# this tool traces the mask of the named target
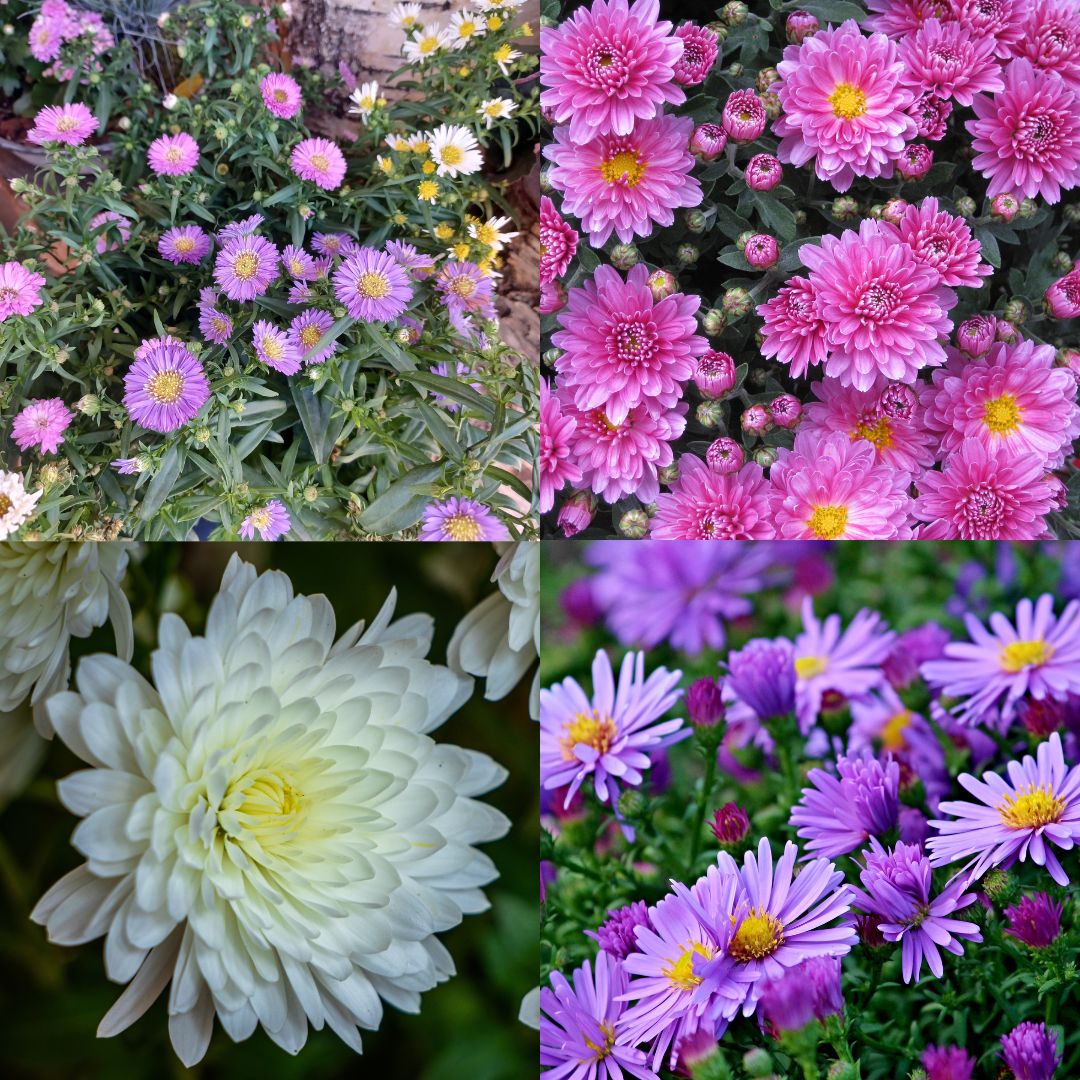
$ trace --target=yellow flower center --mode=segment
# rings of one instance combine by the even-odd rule
[[[834,540],[842,536],[846,527],[848,518],[848,511],[846,506],[838,505],[815,506],[812,515],[808,522],[808,527],[817,539]]]
[[[264,354],[272,360],[281,361],[284,351],[282,343],[277,339],[266,334],[262,339],[261,344],[261,349]]]
[[[1021,415],[1021,410],[1014,395],[1010,394],[1004,394],[985,403],[983,419],[986,426],[993,434],[1003,435],[1013,431],[1019,426]]]
[[[795,662],[796,675],[800,679],[807,680],[824,673],[828,667],[828,663],[825,658],[817,656],[796,657]]]
[[[471,278],[464,276],[459,276],[453,280],[450,287],[452,292],[463,298],[467,298],[473,295],[476,288],[476,284]]]
[[[1018,673],[1028,667],[1039,666],[1048,662],[1054,654],[1053,646],[1042,640],[1038,640],[1013,642],[1003,648],[1000,655],[1000,663],[1003,670],[1009,673]]]
[[[174,246],[177,252],[184,253],[192,251],[195,247],[195,243],[194,239],[185,236],[175,240]]]
[[[601,1045],[596,1043],[584,1035],[583,1039],[587,1047],[592,1050],[595,1056],[587,1060],[596,1061],[603,1060],[610,1055],[615,1042],[615,1030],[613,1025],[602,1022],[597,1023],[603,1033],[605,1042]]]
[[[438,185],[435,181],[425,180],[420,183],[418,189],[418,197],[424,200],[432,200],[438,195]]]
[[[1009,795],[999,804],[997,808],[1003,822],[1007,827],[1014,829],[1031,829],[1038,828],[1057,821],[1065,808],[1065,799],[1054,796],[1052,791],[1042,786],[1030,785],[1025,789],[1017,789],[1022,793],[1014,797]]]
[[[451,540],[458,541],[475,541],[480,539],[480,527],[472,516],[465,514],[455,514],[445,520],[444,530]]]
[[[864,115],[867,110],[867,101],[865,93],[859,88],[848,83],[841,82],[836,85],[828,100],[836,117],[849,120]]]
[[[181,147],[175,145],[171,145],[165,154],[165,159],[171,163],[179,163],[183,157],[183,151]]]
[[[0,493],[0,517],[2,517],[8,513],[12,508],[13,504],[10,498],[5,494]]]
[[[228,333],[230,328],[228,322],[222,317],[218,316],[218,317],[213,318],[211,324],[215,332],[221,334]]]
[[[774,953],[784,942],[783,926],[779,919],[761,908],[752,908],[739,925],[728,947],[728,952],[737,962],[748,963],[752,960],[759,960]]]
[[[604,180],[610,184],[625,183],[630,187],[636,186],[641,180],[646,170],[647,162],[641,161],[635,152],[623,150],[617,153],[612,157],[602,162],[600,170]]]
[[[504,44],[497,49],[493,55],[496,62],[507,62],[512,58],[511,55],[513,51],[509,44]]]
[[[269,509],[265,507],[254,511],[249,515],[253,526],[259,530],[264,530],[269,526],[271,517]]]
[[[315,169],[321,172],[327,171],[329,167],[329,160],[325,155],[317,153],[311,156],[311,163]]]
[[[322,335],[318,327],[314,325],[303,326],[299,333],[299,339],[307,351],[313,348],[321,339]]]
[[[492,31],[496,31],[502,27],[503,21],[500,16],[495,15],[487,17],[486,24],[487,28]]]
[[[477,27],[475,23],[471,21],[464,21],[458,25],[458,36],[461,38],[468,38],[477,32]]]
[[[443,147],[440,152],[440,159],[442,164],[450,166],[457,166],[463,161],[464,155],[463,151],[458,147],[451,144]]]
[[[475,233],[475,237],[478,242],[485,245],[490,246],[494,244],[498,237],[497,230],[493,228],[490,224],[484,223],[476,227]]]
[[[571,720],[564,723],[564,734],[560,741],[564,760],[573,760],[575,756],[573,750],[576,745],[583,744],[590,746],[602,755],[608,752],[617,735],[617,730],[613,719],[594,710],[591,714],[579,713]]]
[[[501,103],[493,103],[495,104],[490,104],[485,107],[485,113],[488,117],[495,118],[501,117],[503,107]]]
[[[390,283],[384,274],[373,271],[367,271],[360,276],[356,290],[364,297],[368,299],[382,299],[390,293]]]
[[[73,130],[78,126],[78,122],[75,117],[68,115],[64,115],[57,120],[55,126],[58,131],[65,132]]]
[[[662,973],[679,991],[690,991],[700,984],[701,978],[693,974],[693,960],[695,956],[700,956],[710,960],[714,952],[707,946],[699,942],[688,942],[678,957],[668,967],[663,969]]]
[[[179,400],[183,392],[184,386],[184,378],[178,371],[165,371],[156,373],[149,378],[146,384],[146,391],[149,397],[159,404],[173,404]]]
[[[307,816],[308,805],[303,794],[297,790],[279,767],[253,770],[229,787],[223,800],[223,807],[235,814],[235,820],[240,829],[253,835],[261,847],[271,847],[294,836]],[[257,511],[252,517],[254,521],[260,512],[269,515],[267,511]],[[260,527],[266,527],[261,522],[255,522]]]
[[[286,103],[288,96],[284,89],[279,88],[273,91],[272,95],[275,100],[280,103]]]
[[[912,713],[907,710],[901,710],[889,719],[883,728],[881,734],[883,747],[888,750],[899,750],[904,748],[906,744],[905,733],[910,724]]]
[[[887,417],[881,417],[872,421],[861,420],[852,433],[852,440],[859,439],[864,439],[870,442],[880,451],[888,449],[893,445],[892,427]]]
[[[257,256],[251,252],[243,252],[235,259],[233,268],[235,276],[242,280],[247,280],[255,276],[259,267],[259,261]]]
[[[425,55],[432,53],[438,48],[439,42],[437,37],[429,35],[420,39],[418,43],[418,47],[420,54]]]

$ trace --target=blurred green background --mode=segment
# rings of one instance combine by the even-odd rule
[[[291,1058],[258,1030],[248,1041],[234,1045],[217,1024],[207,1056],[194,1070],[183,1069],[169,1045],[165,993],[131,1029],[113,1039],[96,1039],[96,1025],[122,990],[104,976],[101,940],[75,949],[48,945],[44,930],[27,919],[33,904],[56,879],[83,861],[68,843],[77,820],[57,802],[54,782],[83,765],[56,739],[30,788],[0,813],[0,1076],[8,1078],[154,1080],[171,1077],[229,1078],[235,1080],[356,1077],[419,1080],[522,1080],[537,1073],[537,1035],[517,1020],[521,998],[536,982],[538,968],[536,732],[528,713],[528,677],[508,699],[486,702],[479,691],[434,737],[486,752],[510,770],[507,782],[487,798],[515,823],[506,839],[484,847],[500,869],[501,878],[486,889],[492,908],[441,937],[455,959],[459,975],[424,996],[420,1016],[407,1016],[387,1007],[380,1032],[363,1033],[365,1052],[358,1057],[329,1032],[311,1032],[300,1055]],[[431,660],[444,664],[448,641],[459,619],[495,587],[488,581],[498,558],[491,544],[353,544],[144,544],[142,561],[129,570],[126,587],[136,619],[136,666],[145,673],[162,611],[180,612],[194,632],[200,632],[227,560],[235,550],[260,569],[275,568],[288,572],[298,593],[326,593],[335,608],[339,632],[359,619],[373,619],[391,587],[398,588],[398,614],[429,612],[437,622]],[[114,649],[109,627],[73,644],[73,657]]]

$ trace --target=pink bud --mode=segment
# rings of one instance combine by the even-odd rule
[[[545,285],[541,286],[539,309],[541,314],[551,314],[559,311],[566,305],[567,293],[565,288],[561,282],[556,281]]]
[[[986,355],[994,341],[997,325],[997,319],[991,314],[979,314],[963,322],[957,332],[957,343],[959,350],[974,359]]]
[[[795,428],[801,420],[803,411],[801,403],[797,398],[789,394],[783,394],[773,399],[768,406],[769,413],[777,426],[786,429]]]
[[[761,404],[756,404],[748,407],[743,413],[741,419],[741,427],[747,433],[757,435],[763,435],[773,428],[773,420],[766,406]]]
[[[741,446],[735,440],[725,437],[717,438],[706,451],[706,461],[710,469],[715,473],[722,474],[737,472],[744,464],[745,456]]]
[[[705,123],[698,126],[693,133],[690,144],[690,150],[703,161],[712,161],[724,151],[727,143],[727,134],[722,126],[712,123]]]
[[[932,150],[923,144],[915,144],[905,147],[896,161],[896,169],[902,178],[909,180],[921,180],[929,171],[933,163],[934,156]]]
[[[786,36],[789,43],[798,45],[802,43],[805,39],[814,35],[820,28],[819,20],[812,13],[804,11],[794,11],[788,15],[786,22]]]
[[[1019,339],[1019,333],[1017,327],[1011,322],[1005,319],[997,319],[996,323],[995,336],[997,341],[1008,344],[1015,344]]]
[[[754,234],[747,240],[744,251],[744,255],[751,266],[760,270],[768,269],[778,263],[780,253],[776,239],[769,234]]]
[[[722,120],[724,129],[732,140],[738,143],[748,143],[754,141],[764,132],[767,118],[764,106],[757,94],[751,88],[733,92],[728,98],[724,107]]]
[[[558,515],[557,522],[567,538],[573,537],[588,527],[592,520],[595,509],[595,501],[588,492],[577,492],[561,508]]]
[[[1044,295],[1044,299],[1048,310],[1053,317],[1059,319],[1071,319],[1080,315],[1080,274],[1076,270],[1052,283],[1047,289]]]
[[[895,225],[899,225],[905,212],[908,208],[910,204],[905,200],[901,198],[892,198],[886,203],[882,209],[881,216],[883,220]]]
[[[992,198],[990,211],[992,216],[1006,223],[1011,222],[1019,211],[1020,205],[1018,199],[1012,193],[1002,193]]]
[[[762,153],[753,156],[748,163],[745,172],[745,179],[748,187],[757,191],[770,191],[780,183],[783,175],[782,166],[778,158],[770,154]]]
[[[654,299],[658,302],[672,295],[677,291],[678,285],[677,279],[671,272],[664,270],[656,270],[647,278],[647,284]]]
[[[705,398],[719,398],[729,392],[735,384],[736,376],[736,366],[732,357],[727,353],[710,350],[698,359],[694,379],[695,385]]]
[[[883,413],[888,417],[894,419],[908,420],[913,415],[917,400],[915,393],[911,387],[898,383],[891,383],[883,390],[879,400],[879,405]]]

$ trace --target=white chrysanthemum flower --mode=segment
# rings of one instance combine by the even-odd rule
[[[536,1030],[540,1029],[540,987],[538,986],[527,992],[520,1005],[518,1018],[521,1023]]]
[[[508,232],[503,230],[512,220],[508,217],[495,217],[479,223],[470,223],[468,227],[469,235],[479,243],[485,245],[495,252],[501,251],[506,244],[513,238],[519,235],[517,231]]]
[[[402,52],[406,59],[417,64],[422,64],[443,49],[449,47],[451,40],[445,28],[419,28],[415,36],[405,42],[402,48]]]
[[[5,540],[23,525],[32,514],[36,504],[43,494],[43,488],[31,493],[27,491],[22,477],[19,473],[0,470],[0,540]]]
[[[407,31],[421,27],[420,22],[422,11],[420,3],[398,3],[389,16],[391,24],[396,28]]]
[[[32,543],[11,541],[0,545],[0,710],[11,711],[29,696],[33,705],[55,690],[66,687],[69,670],[68,650],[71,637],[84,638],[110,618],[116,635],[118,653],[130,659],[133,645],[130,606],[120,586],[127,565],[130,546],[122,543]],[[41,733],[52,734],[47,727]]]
[[[349,113],[361,116],[365,123],[378,104],[379,92],[379,84],[375,80],[361,84],[353,90],[349,99],[352,104],[349,109]]]
[[[517,685],[538,656],[540,639],[540,601],[539,597],[540,551],[538,543],[525,541],[513,543],[496,543],[501,556],[491,580],[498,583],[499,589],[476,606],[457,626],[448,648],[448,659],[453,669],[486,678],[485,698],[492,701],[502,699]],[[538,673],[533,682],[530,703],[530,715],[536,720],[539,707]]]
[[[483,163],[483,157],[475,135],[467,128],[457,125],[449,125],[443,124],[427,134],[427,140],[432,160],[437,164],[437,175],[448,175],[454,179],[459,175],[469,175],[480,170]]]
[[[447,26],[447,31],[451,48],[458,50],[464,49],[473,39],[483,36],[487,29],[483,21],[468,12],[459,11],[452,15]]]
[[[29,704],[25,702],[12,710],[0,712],[0,808],[21,793],[36,772],[44,755],[48,743],[35,730],[33,712]]]
[[[168,984],[171,1045],[186,1066],[204,1057],[216,1015],[230,1038],[242,1041],[260,1024],[274,1042],[295,1054],[312,1028],[328,1027],[359,1053],[359,1028],[378,1028],[384,1001],[404,1011],[418,1012],[421,994],[454,973],[451,957],[435,935],[488,906],[482,888],[498,875],[490,859],[471,845],[502,837],[509,824],[502,814],[474,798],[501,784],[506,772],[485,755],[434,741],[429,735],[470,696],[472,681],[426,660],[432,633],[431,617],[416,614],[392,623],[393,594],[366,633],[361,622],[335,643],[335,618],[325,596],[296,596],[284,573],[257,571],[233,556],[209,612],[205,637],[194,637],[176,615],[164,615],[152,664],[154,685],[113,656],[91,656],[78,665],[77,692],[51,697],[48,708],[59,737],[91,767],[60,782],[62,802],[82,818],[72,842],[88,861],[54,885],[31,913],[55,942],[75,946],[105,935],[105,968],[110,979],[130,983],[100,1023],[99,1036],[116,1035],[140,1017]]]
[[[509,118],[517,108],[517,103],[510,99],[499,97],[484,100],[478,108],[477,113],[484,121],[486,129],[490,130],[495,122],[500,119]]]

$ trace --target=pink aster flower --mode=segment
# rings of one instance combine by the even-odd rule
[[[405,311],[413,295],[413,287],[407,274],[389,253],[368,247],[362,247],[345,259],[333,274],[334,295],[347,309],[351,317],[363,322],[385,322],[395,319]]]
[[[933,372],[933,382],[922,391],[926,426],[938,434],[944,455],[954,453],[968,440],[977,441],[989,450],[1001,449],[1005,458],[1030,457],[1048,468],[1060,467],[1074,440],[1080,436],[1080,407],[1076,400],[1076,382],[1068,370],[1054,367],[1054,347],[1023,340],[1015,345],[993,344],[984,362],[974,364],[955,354],[946,368]]]
[[[555,494],[567,484],[577,484],[582,478],[581,470],[572,459],[572,446],[575,423],[573,417],[564,414],[558,397],[551,394],[547,379],[540,378],[540,448],[538,466],[540,488],[539,495],[539,511],[545,514],[553,508]]]
[[[989,447],[979,440],[967,440],[945,460],[942,471],[927,471],[917,482],[919,494],[912,509],[916,517],[928,523],[919,533],[919,539],[984,539],[1029,540],[1042,538],[1048,533],[1044,516],[1054,508],[1054,489],[1044,480],[1045,466],[1039,457],[1012,457],[1001,447]]]
[[[217,295],[212,289],[204,289],[198,306],[199,316],[199,328],[203,338],[214,344],[226,344],[231,339],[233,331],[233,324],[231,318],[216,307]]]
[[[59,58],[61,48],[65,40],[66,20],[40,14],[31,25],[28,37],[29,48],[32,56],[43,63],[48,63]]]
[[[175,264],[199,264],[211,251],[211,241],[209,235],[200,227],[193,225],[186,225],[167,230],[158,240],[158,252],[165,259]]]
[[[334,319],[328,312],[313,307],[302,312],[291,321],[288,332],[290,342],[305,364],[316,364],[324,361],[337,352],[337,341],[332,341],[318,349],[321,338],[333,327]]]
[[[74,417],[61,398],[33,399],[15,416],[11,426],[11,436],[20,450],[25,451],[34,446],[39,446],[42,453],[56,453],[64,438],[63,433],[70,425]]]
[[[314,250],[325,256],[337,256],[343,254],[346,246],[352,239],[347,233],[323,233],[315,232],[312,238],[312,246]]]
[[[826,326],[819,314],[816,292],[811,282],[807,278],[796,277],[788,280],[772,300],[758,306],[757,312],[763,319],[761,352],[764,357],[775,357],[779,362],[789,364],[792,377],[800,377],[806,374],[810,366],[819,364],[827,357]]]
[[[578,217],[594,248],[603,246],[613,231],[626,244],[636,236],[650,236],[655,225],[672,226],[676,209],[700,206],[703,196],[700,184],[691,174],[695,161],[688,148],[694,125],[691,118],[665,115],[639,122],[627,133],[595,132],[585,142],[575,140],[568,125],[555,128],[553,141],[544,146],[544,155],[555,164],[548,175],[554,188],[564,193],[563,211]]]
[[[540,202],[540,234],[541,250],[539,272],[539,281],[541,285],[548,285],[565,273],[576,251],[579,233],[562,218],[551,199],[542,195]]]
[[[767,116],[764,105],[755,90],[749,88],[733,92],[726,100],[722,114],[722,122],[725,133],[735,143],[748,143],[754,141],[764,132],[767,122]]]
[[[310,138],[303,140],[294,147],[290,156],[290,164],[293,170],[301,179],[314,182],[319,187],[326,190],[336,190],[341,184],[346,174],[346,163],[340,148],[332,141],[322,138]]]
[[[912,534],[908,524],[910,501],[907,491],[910,479],[907,473],[879,461],[875,445],[863,439],[854,441],[842,433],[805,430],[797,433],[793,450],[779,449],[777,462],[770,469],[773,517],[778,539],[907,539]]]
[[[876,390],[860,391],[853,387],[843,387],[836,380],[827,379],[813,383],[812,388],[817,400],[806,404],[804,426],[807,431],[843,432],[852,440],[865,440],[874,446],[878,461],[893,469],[914,475],[933,465],[935,438],[923,423],[922,410],[916,401],[912,408],[900,411],[889,409],[882,402],[882,393]]]
[[[869,29],[883,33],[892,38],[902,38],[918,30],[928,19],[941,16],[941,0],[867,0],[866,6],[872,14],[865,22]]]
[[[804,244],[799,257],[810,270],[810,281],[816,293],[819,313],[826,325],[825,338],[831,354],[825,362],[825,372],[845,384],[867,391],[884,378],[912,384],[922,367],[942,365],[946,357],[938,337],[950,334],[952,323],[945,314],[956,304],[955,292],[940,283],[939,271],[921,263],[910,246],[899,239],[891,225],[865,219],[858,233],[848,229],[842,236],[824,235],[819,246]]]
[[[674,67],[673,79],[681,86],[697,85],[705,80],[716,61],[718,53],[718,41],[715,31],[689,22],[678,27],[675,31],[675,36],[683,41],[684,47],[683,54]]]
[[[156,139],[150,144],[147,154],[148,165],[156,175],[178,176],[188,174],[195,169],[199,161],[200,149],[195,139],[187,133],[182,132],[175,135],[164,135]]]
[[[990,198],[1002,193],[1016,193],[1029,198],[1039,195],[1051,204],[1059,202],[1061,191],[1073,188],[1080,180],[1080,99],[1056,73],[1037,70],[1027,59],[1015,59],[1004,68],[1005,90],[993,97],[978,95],[972,100],[976,117],[965,124],[972,137],[972,147],[976,154],[971,165],[989,180],[987,193]]]
[[[906,68],[900,82],[913,91],[916,97],[927,91],[941,98],[951,98],[961,105],[970,107],[974,93],[999,93],[1004,89],[999,65],[995,58],[995,43],[992,38],[976,36],[961,24],[954,21],[942,22],[932,17],[915,32],[900,39],[899,55]]]
[[[26,316],[43,303],[40,293],[46,282],[43,276],[28,270],[20,262],[11,261],[0,264],[0,323],[15,315]]]
[[[79,101],[71,105],[46,105],[34,118],[34,125],[26,134],[27,141],[40,144],[47,143],[62,143],[67,146],[81,146],[98,128],[97,119],[91,111]]]
[[[981,277],[992,275],[993,269],[989,264],[981,262],[981,245],[972,235],[970,228],[964,219],[939,208],[938,199],[929,196],[917,205],[907,205],[895,227],[900,238],[911,247],[918,262],[937,271],[943,284],[952,287],[961,286],[977,288],[981,285]]]
[[[277,248],[263,237],[253,233],[229,238],[218,252],[215,262],[214,278],[228,299],[236,301],[249,301],[264,294],[279,275],[280,256]]]
[[[301,368],[301,354],[289,334],[265,320],[258,320],[253,327],[253,342],[257,357],[265,365],[286,375],[294,375]]]
[[[769,486],[759,465],[753,462],[743,465],[738,472],[718,473],[694,455],[686,454],[679,458],[679,478],[669,493],[661,493],[656,500],[658,509],[651,526],[650,535],[656,539],[733,540],[770,539],[775,535],[770,513]]]
[[[291,527],[291,520],[287,509],[280,500],[274,499],[267,502],[264,506],[252,511],[243,519],[239,531],[240,537],[245,540],[253,540],[257,532],[261,541],[269,542],[276,541],[287,533]]]
[[[900,84],[905,70],[894,43],[881,33],[864,37],[855,21],[850,19],[840,27],[823,30],[799,45],[788,45],[777,68],[781,78],[772,88],[779,96],[783,112],[772,128],[781,139],[778,151],[779,160],[800,166],[813,159],[817,175],[841,192],[847,190],[856,176],[890,177],[903,145],[915,136],[917,126],[907,112],[916,95]]]
[[[195,417],[210,397],[209,381],[201,364],[186,346],[173,340],[155,340],[144,343],[124,378],[125,388],[124,405],[134,423],[149,430],[164,434],[176,430]]]
[[[927,841],[931,864],[939,866],[967,859],[972,877],[978,877],[993,866],[1008,866],[1031,859],[1036,865],[1044,866],[1055,882],[1064,887],[1070,881],[1051,845],[1068,851],[1080,840],[1080,766],[1066,766],[1060,736],[1055,732],[1039,746],[1034,759],[1030,754],[1008,764],[1008,781],[997,773],[985,772],[981,782],[969,773],[960,774],[957,780],[979,802],[947,801],[941,804],[939,813],[950,815],[957,820],[933,820],[929,823],[939,833]],[[989,678],[994,679],[993,662],[986,664]],[[1080,653],[1075,654],[1074,663],[1080,660]]]
[[[123,244],[127,243],[131,235],[129,224],[129,219],[114,211],[102,211],[92,217],[88,223],[88,231],[92,234],[100,230],[102,226],[107,226],[95,239],[95,249],[98,254],[119,250]],[[109,239],[109,234],[114,228],[119,237],[119,242]]]
[[[1074,90],[1080,90],[1080,12],[1074,0],[1030,0],[1023,6],[1020,33],[1012,49],[1012,56],[1026,58],[1037,68],[1058,73]]]
[[[283,266],[290,277],[296,280],[306,281],[315,279],[315,264],[313,258],[301,247],[290,244],[283,249],[281,257]]]
[[[563,388],[573,393],[576,406],[581,410],[604,409],[610,422],[619,425],[631,410],[645,402],[655,407],[669,408],[680,400],[683,384],[694,376],[696,358],[704,354],[709,346],[705,338],[697,334],[696,312],[701,298],[677,292],[657,302],[648,287],[648,268],[639,264],[630,270],[625,281],[614,268],[602,264],[582,287],[570,290],[567,309],[558,317],[562,329],[551,336],[553,344],[564,351],[555,364]]]
[[[1029,0],[948,0],[951,17],[977,37],[987,37],[994,42],[996,55],[1001,59],[1006,59],[1014,55],[1014,49],[1023,31],[1023,14]]]
[[[675,68],[683,54],[683,42],[672,34],[672,23],[659,20],[659,0],[637,0],[630,6],[626,0],[597,0],[590,6],[579,6],[570,18],[553,28],[541,27],[541,106],[550,112],[555,124],[569,123],[574,140],[584,143],[603,131],[626,136],[638,121],[653,118],[667,104],[680,105],[686,97],[674,80]]]
[[[289,119],[297,115],[302,106],[302,93],[299,84],[289,75],[278,73],[272,73],[265,76],[260,83],[260,90],[263,101],[269,111],[278,118]]]

